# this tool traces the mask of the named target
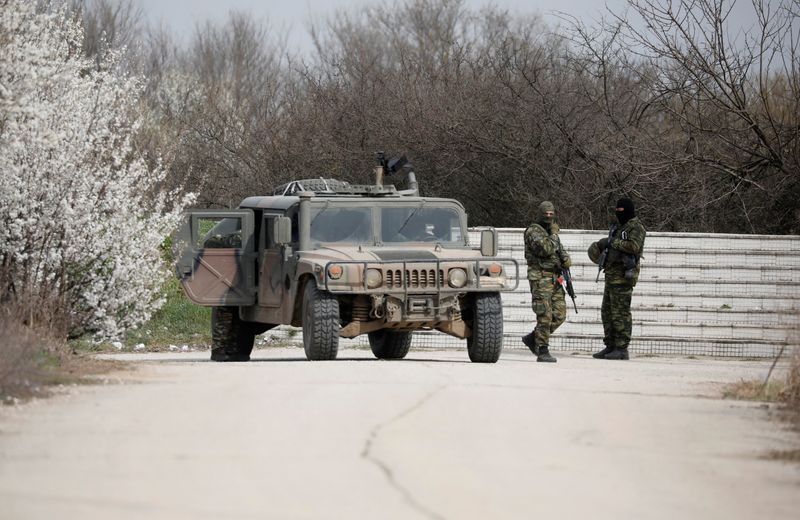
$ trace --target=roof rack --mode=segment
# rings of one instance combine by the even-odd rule
[[[282,196],[288,196],[297,194],[299,192],[312,192],[318,196],[342,196],[353,195],[374,196],[401,195],[393,185],[386,185],[382,186],[374,185],[353,185],[348,182],[330,178],[321,178],[296,180],[276,187],[273,191],[273,195]]]

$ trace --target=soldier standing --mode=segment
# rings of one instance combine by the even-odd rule
[[[632,323],[630,307],[633,288],[637,283],[640,270],[640,261],[644,245],[646,230],[636,215],[633,201],[628,198],[622,198],[617,201],[615,211],[618,225],[613,225],[608,237],[594,243],[589,247],[589,258],[597,264],[606,251],[604,264],[599,267],[605,270],[605,286],[601,309],[601,315],[603,324],[605,349],[592,355],[596,359],[629,360],[628,348],[631,338]]]
[[[555,221],[555,206],[547,200],[539,204],[536,220],[524,232],[525,254],[528,265],[528,277],[532,298],[532,307],[538,323],[533,331],[522,338],[523,343],[536,355],[538,362],[554,362],[558,361],[549,352],[549,337],[564,321],[566,317],[565,293],[561,283],[561,269],[571,267],[571,259],[562,247],[558,234],[559,228]]]

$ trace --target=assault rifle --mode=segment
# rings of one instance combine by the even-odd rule
[[[565,261],[563,252],[559,246],[558,253],[559,259],[561,266],[561,275],[563,278],[564,286],[568,295],[569,295],[573,302],[573,304],[576,314],[578,313],[576,301],[576,296],[573,285],[572,280],[571,272],[569,268],[562,267]]]
[[[562,275],[564,279],[567,294],[571,297],[576,314],[578,313],[576,302],[576,296],[573,285],[572,280],[571,273],[569,268],[562,268]]]
[[[604,270],[608,255],[611,246],[611,242],[616,232],[617,228],[617,224],[612,224],[610,228],[605,247],[600,256],[598,263],[598,272],[596,278],[596,282],[600,281],[599,280],[600,273]]]

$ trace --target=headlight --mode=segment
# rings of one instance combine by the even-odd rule
[[[448,282],[451,287],[456,288],[461,288],[465,286],[467,282],[467,274],[465,270],[460,268],[449,269],[448,276]]]
[[[333,264],[328,267],[327,272],[328,270],[328,276],[332,279],[337,280],[342,277],[343,272],[343,268],[341,265]]]
[[[374,289],[379,287],[383,284],[383,279],[381,271],[377,269],[371,268],[367,269],[366,276],[366,281],[368,289]]]

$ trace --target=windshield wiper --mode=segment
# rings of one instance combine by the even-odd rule
[[[325,206],[324,207],[312,220],[309,225],[309,229],[312,228],[317,219],[324,213],[329,209],[330,204],[330,200],[326,200]]]
[[[418,213],[421,208],[425,205],[426,201],[424,199],[417,208],[415,208],[413,212],[408,216],[400,227],[400,228],[395,231],[395,233],[401,233],[402,231],[413,217]]]

